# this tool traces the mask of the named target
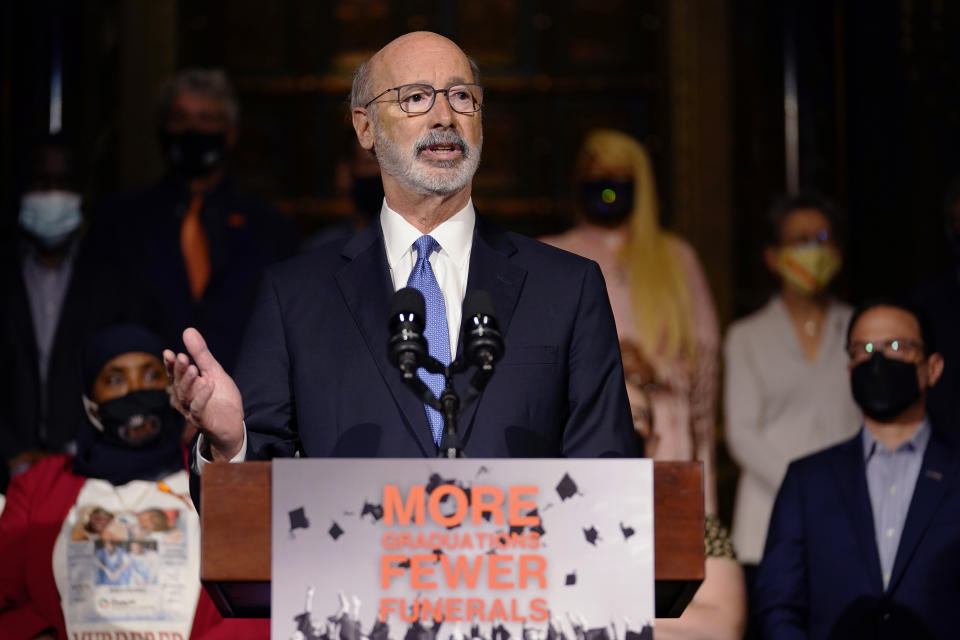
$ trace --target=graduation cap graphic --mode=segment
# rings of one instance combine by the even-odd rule
[[[565,586],[572,586],[576,585],[577,580],[575,571],[570,573],[565,576]]]
[[[475,475],[479,475],[489,473],[489,469],[485,466],[480,466]]]
[[[290,533],[292,538],[295,529],[301,528],[305,529],[309,528],[310,524],[308,519],[306,516],[304,507],[300,507],[290,511],[288,513],[290,521]]]
[[[595,527],[591,526],[590,528],[584,528],[583,531],[587,542],[595,546],[598,539],[600,539],[599,533]]]
[[[564,501],[579,493],[577,485],[567,472],[563,477],[556,487],[556,491],[560,497],[562,501]]]
[[[370,514],[375,522],[381,520],[383,517],[383,509],[382,505],[372,503],[365,501],[361,512],[360,517],[362,518]]]
[[[397,566],[401,568],[409,569],[411,566],[411,561],[409,557],[407,557],[407,559],[399,563],[398,564]]]
[[[529,528],[530,531],[534,531],[543,536],[544,530],[541,525],[542,521],[539,515],[538,509],[535,508],[523,514],[527,517],[533,517],[537,519],[538,524]],[[509,534],[521,534],[527,526],[521,525],[511,525],[509,529]]]
[[[429,478],[425,490],[428,496],[429,495],[440,486],[450,484],[456,484],[455,480],[451,478],[444,478],[437,473],[432,473]]]
[[[627,526],[621,521],[620,528],[625,540],[629,538],[635,534],[634,528]]]
[[[328,533],[335,541],[345,533],[343,529],[334,521],[332,525],[328,531]]]

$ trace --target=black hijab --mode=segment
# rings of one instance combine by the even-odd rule
[[[126,446],[121,442],[108,436],[101,427],[88,419],[78,433],[76,458],[74,464],[74,472],[82,476],[105,479],[115,485],[121,485],[134,480],[157,480],[185,467],[180,440],[184,425],[182,416],[167,404],[158,412],[163,425],[160,436],[148,445],[140,447]],[[82,370],[86,397],[91,400],[94,383],[105,365],[117,356],[131,352],[143,352],[161,357],[162,344],[158,337],[143,327],[132,323],[108,326],[91,336],[84,348],[82,359]]]

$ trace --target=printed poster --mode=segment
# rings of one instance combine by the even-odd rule
[[[638,640],[651,639],[654,614],[653,467],[651,460],[577,460],[433,459],[415,460],[275,459],[272,464],[272,638],[300,640],[446,640]]]
[[[118,488],[103,480],[88,480],[65,522],[54,551],[55,577],[60,594],[69,638],[73,640],[186,640],[189,636],[199,593],[199,520],[187,494],[185,471],[171,483],[178,491],[166,492],[158,490],[158,482],[135,481]]]

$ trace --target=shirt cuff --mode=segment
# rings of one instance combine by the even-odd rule
[[[213,462],[201,453],[209,450],[205,442],[202,432],[198,437],[196,445],[195,456],[195,466],[194,470],[198,475],[202,474],[203,466]],[[244,420],[243,425],[243,438],[242,445],[238,453],[230,459],[229,463],[244,462],[245,460],[247,448],[246,428]]]

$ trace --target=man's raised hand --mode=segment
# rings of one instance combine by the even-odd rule
[[[168,378],[172,387],[172,404],[189,422],[202,432],[210,447],[213,461],[227,461],[240,452],[244,437],[242,398],[236,384],[212,355],[200,333],[196,329],[188,328],[183,332],[183,341],[190,356],[167,349],[162,354]]]

